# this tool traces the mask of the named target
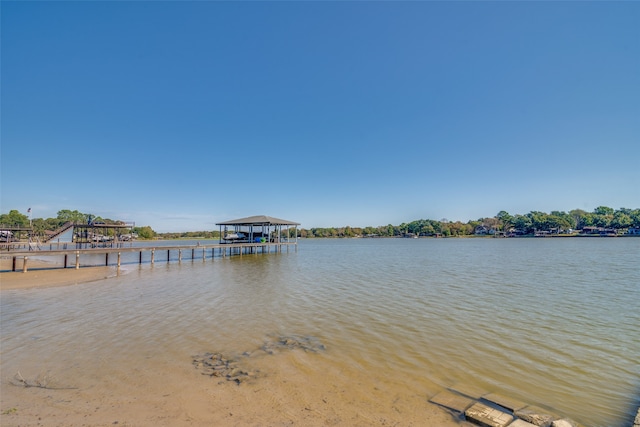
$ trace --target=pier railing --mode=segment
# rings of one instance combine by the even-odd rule
[[[202,260],[248,255],[252,254],[289,251],[291,247],[297,252],[297,242],[266,242],[264,243],[246,243],[194,245],[159,246],[103,248],[48,250],[34,252],[30,251],[12,251],[3,253],[2,258],[8,258],[12,260],[11,271],[21,271],[26,273],[29,268],[29,259],[43,260],[43,258],[53,259],[57,264],[52,263],[48,266],[34,267],[40,269],[80,268],[96,266],[115,266],[119,268],[123,261],[123,254],[139,253],[137,259],[133,261],[130,254],[126,263],[147,263],[166,262],[201,259]],[[18,265],[19,260],[23,261],[20,269]],[[89,258],[91,262],[83,261]],[[142,255],[149,254],[148,258]]]

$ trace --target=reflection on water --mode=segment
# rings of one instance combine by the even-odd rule
[[[469,384],[538,405],[547,406],[588,426],[621,426],[629,423],[638,399],[639,375],[637,359],[640,352],[640,271],[638,267],[640,239],[366,239],[301,241],[297,252],[167,264],[124,265],[127,274],[92,284],[58,288],[2,292],[2,373],[12,373],[31,364],[61,369],[98,362],[114,371],[121,364],[135,364],[162,353],[162,360],[170,366],[190,363],[189,356],[213,349],[238,354],[261,346],[268,336],[311,336],[328,347],[324,356],[337,372],[369,372],[383,381],[399,384],[410,393],[426,397],[455,384]]]

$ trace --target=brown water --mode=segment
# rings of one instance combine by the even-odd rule
[[[627,426],[632,421],[640,396],[640,268],[640,238],[576,238],[572,239],[399,239],[303,240],[296,252],[166,264],[125,265],[119,277],[78,286],[3,292],[1,301],[2,361],[2,411],[16,407],[15,413],[3,415],[2,424],[67,425],[85,417],[88,426],[118,422],[122,425],[455,425],[458,421],[426,400],[441,390],[453,386],[474,386],[554,410],[587,426]],[[191,364],[191,355],[217,351],[240,358],[245,367],[260,374],[248,384],[218,384],[218,380],[200,374]],[[284,349],[271,356],[259,349],[281,337],[311,338],[327,348],[316,353]],[[17,372],[28,381],[40,377],[67,391],[11,386]],[[39,421],[36,413],[48,415]]]

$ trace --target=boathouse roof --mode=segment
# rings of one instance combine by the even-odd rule
[[[253,225],[294,225],[296,226],[301,224],[293,221],[286,220],[272,217],[264,215],[258,215],[218,223],[215,225],[246,225],[244,226]]]

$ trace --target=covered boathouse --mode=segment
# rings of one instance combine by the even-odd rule
[[[217,223],[220,228],[220,243],[278,243],[291,241],[290,228],[293,227],[296,245],[298,238],[297,228],[300,224],[295,222],[263,215],[254,216]]]

